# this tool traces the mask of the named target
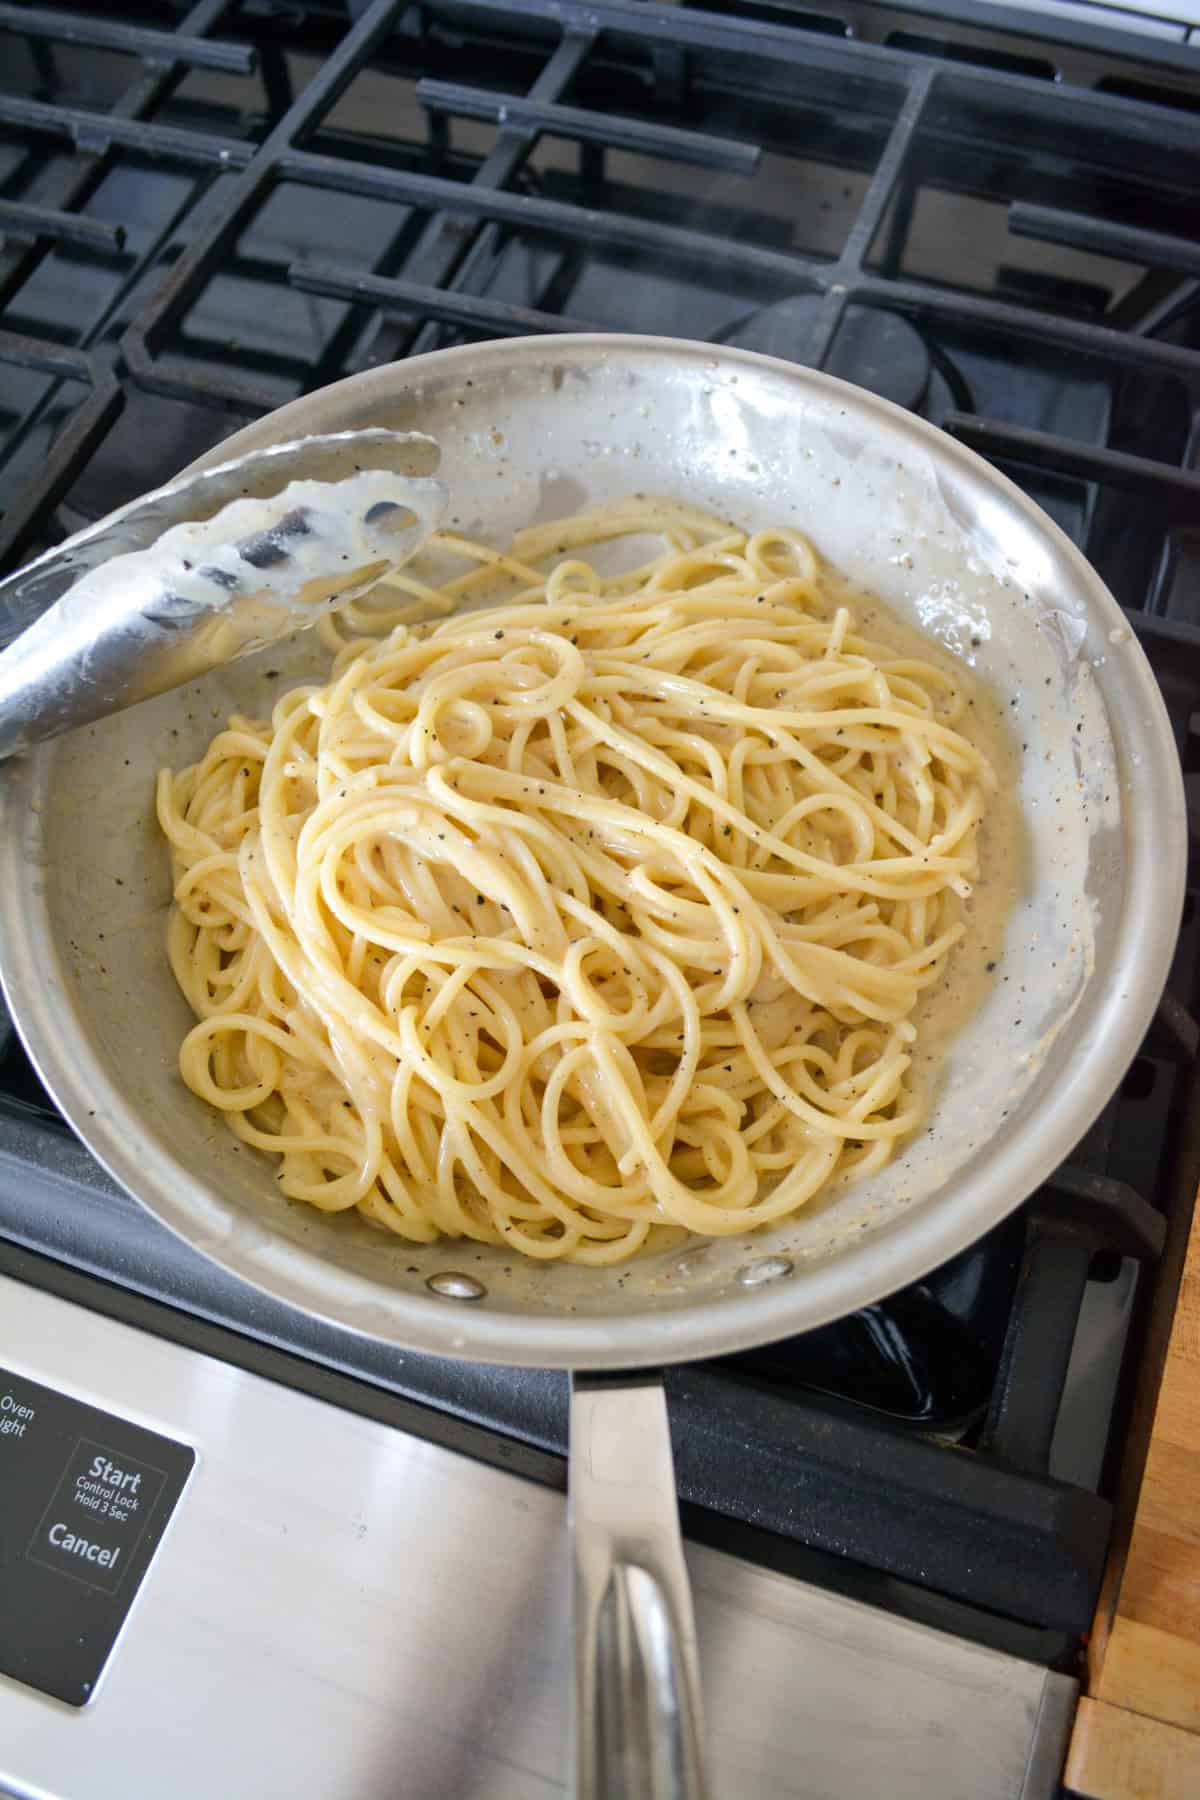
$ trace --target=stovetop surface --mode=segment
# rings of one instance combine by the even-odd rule
[[[1004,468],[1074,538],[1121,600],[1160,679],[1193,791],[1200,705],[1200,263],[1192,236],[1200,169],[1200,55],[1173,40],[975,7],[970,20],[844,0],[813,14],[783,3],[678,5],[496,0],[287,7],[202,0],[188,10],[124,6],[94,17],[0,5],[0,559],[12,562],[155,483],[249,418],[358,367],[477,337],[593,328],[655,331],[742,345],[828,368],[923,414]],[[681,1492],[704,1511],[1066,1636],[1088,1625],[1111,1519],[1110,1416],[1122,1417],[1151,1271],[1172,1217],[1196,1191],[1195,1151],[1182,1128],[1195,1089],[1200,962],[1194,879],[1167,1002],[1120,1092],[1056,1178],[982,1243],[905,1292],[808,1337],[671,1377]],[[403,1358],[292,1314],[213,1271],[118,1193],[67,1133],[10,1031],[0,1041],[0,1240],[24,1279],[53,1284],[69,1264],[98,1308],[148,1304],[154,1330],[207,1319],[314,1367],[412,1398],[433,1434],[444,1416],[484,1427],[499,1443],[562,1451],[566,1392],[557,1378]],[[1103,1380],[1080,1349],[1086,1319],[1115,1342]]]

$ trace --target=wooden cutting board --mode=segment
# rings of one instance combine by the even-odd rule
[[[1129,1472],[1131,1501],[1123,1531],[1119,1529],[1090,1648],[1088,1694],[1080,1703],[1065,1773],[1067,1792],[1092,1800],[1200,1800],[1200,1208],[1192,1216],[1173,1313],[1174,1271],[1164,1267],[1162,1336],[1167,1336],[1161,1383],[1145,1409],[1153,1414],[1140,1488],[1133,1468]]]

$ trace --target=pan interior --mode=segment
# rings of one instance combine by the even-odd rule
[[[177,1046],[191,1019],[164,959],[170,871],[152,811],[155,769],[194,760],[230,709],[261,713],[286,682],[322,673],[320,648],[301,638],[63,740],[11,769],[3,783],[5,875],[0,947],[13,1013],[60,1106],[102,1160],[164,1221],[237,1274],[347,1326],[418,1347],[518,1361],[626,1362],[695,1354],[816,1324],[915,1277],[999,1220],[1068,1152],[1132,1056],[1167,965],[1181,891],[1178,772],[1156,686],[1116,606],[1072,548],[1026,500],[974,458],[910,417],[830,378],[744,354],[648,340],[571,340],[482,345],[372,372],[287,407],[220,446],[211,461],[284,437],[372,424],[430,433],[441,442],[453,527],[500,544],[516,527],[634,491],[676,495],[751,527],[796,524],[849,579],[880,596],[895,614],[973,664],[1009,721],[1024,870],[1000,946],[1004,971],[947,1046],[929,1124],[885,1169],[774,1230],[602,1271],[524,1264],[502,1251],[455,1244],[415,1247],[281,1199],[269,1161],[238,1145],[177,1076]],[[448,1268],[476,1275],[488,1292],[469,1309],[433,1298],[425,1281]],[[786,1256],[795,1272],[780,1282],[746,1285],[747,1265]],[[981,952],[975,944],[957,966],[965,980]]]

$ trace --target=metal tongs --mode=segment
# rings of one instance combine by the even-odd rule
[[[441,522],[447,491],[433,476],[441,460],[438,444],[426,436],[372,427],[274,445],[169,483],[96,522],[0,583],[0,702],[0,759],[124,708],[313,625],[323,612],[360,596],[415,554]]]

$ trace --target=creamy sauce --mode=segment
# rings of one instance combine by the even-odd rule
[[[861,1191],[873,1222],[947,1181],[1029,1097],[1037,1071],[1072,1016],[1094,961],[1091,906],[1085,891],[1087,809],[1080,799],[1088,785],[1078,758],[1082,745],[1104,746],[1105,735],[1088,666],[1076,663],[1067,687],[1078,709],[1079,745],[1063,727],[1061,690],[1036,660],[1041,634],[1028,630],[1019,690],[1003,701],[989,680],[973,667],[976,650],[995,651],[996,619],[949,605],[917,606],[920,627],[825,564],[821,582],[831,602],[849,606],[860,634],[946,670],[968,704],[955,726],[987,754],[998,781],[979,831],[980,873],[961,909],[967,932],[911,1016],[917,1031],[911,1080],[925,1120],[884,1170],[863,1182],[836,1177],[808,1213],[815,1220],[839,1199]],[[1115,786],[1107,754],[1097,755],[1090,783],[1111,803]],[[1112,811],[1097,798],[1091,817]],[[1048,900],[1048,875],[1057,882]]]
[[[821,582],[832,603],[850,607],[858,633],[907,656],[922,659],[947,672],[967,704],[955,727],[988,756],[998,781],[978,833],[980,872],[960,911],[967,932],[954,948],[938,981],[925,991],[911,1018],[917,1030],[912,1073],[913,1088],[926,1112],[932,1105],[941,1071],[959,1033],[973,1020],[990,994],[1005,983],[1004,952],[1007,929],[1018,899],[1027,892],[1030,878],[1028,835],[1019,800],[1022,748],[1008,722],[1005,708],[985,681],[933,636],[902,620],[876,596],[861,590],[827,567]]]

